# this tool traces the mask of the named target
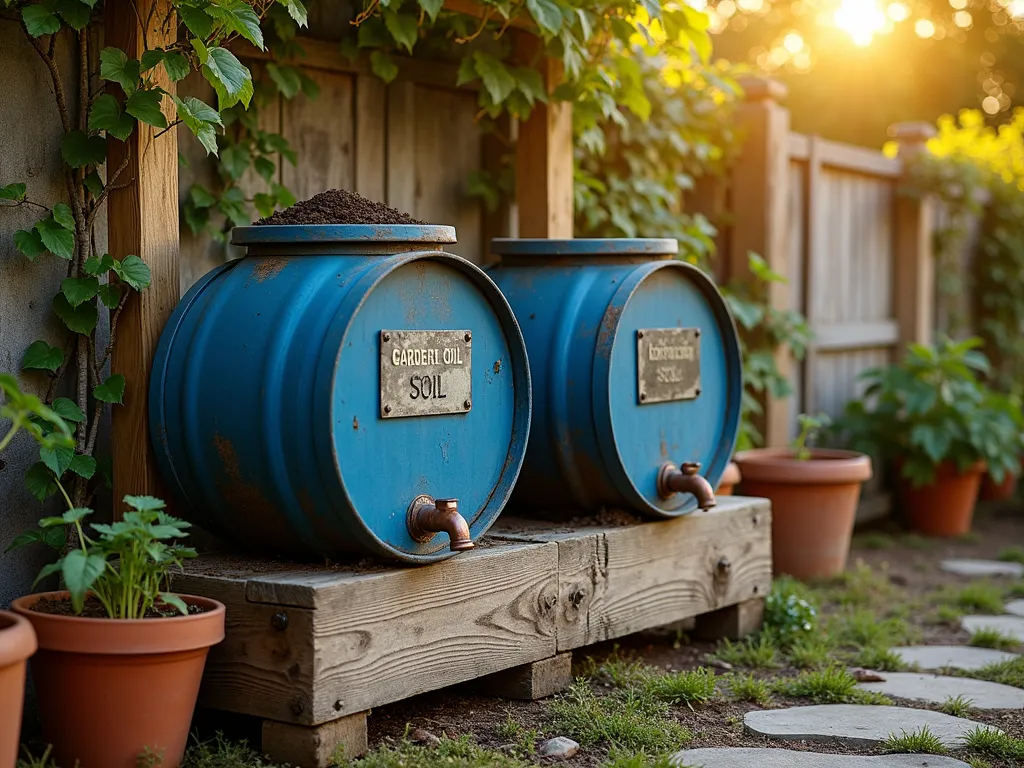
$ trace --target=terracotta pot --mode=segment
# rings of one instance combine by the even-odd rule
[[[978,496],[982,473],[985,467],[983,462],[979,462],[961,473],[952,463],[944,463],[938,467],[935,480],[932,484],[915,488],[908,479],[899,474],[900,501],[907,513],[911,526],[925,535],[937,537],[958,537],[970,532],[974,509]]]
[[[845,569],[862,483],[872,476],[871,462],[868,456],[850,451],[814,449],[809,461],[796,460],[790,449],[759,449],[738,453],[735,458],[742,475],[742,490],[745,495],[768,498],[772,504],[772,539],[774,572],[788,574],[800,579],[820,578],[836,575]]]
[[[739,484],[741,477],[739,468],[735,462],[729,462],[724,471],[718,486],[715,492],[716,496],[726,496],[733,495],[735,486]]]
[[[0,611],[0,768],[14,768],[19,750],[21,722],[26,674],[26,661],[37,649],[36,635],[29,622],[15,613]]]
[[[54,745],[53,757],[58,765],[85,768],[137,768],[139,756],[146,751],[162,754],[161,768],[178,768],[183,755],[208,649],[223,640],[225,609],[222,603],[207,598],[180,595],[186,603],[207,609],[201,614],[155,619],[117,620],[46,614],[31,609],[42,597],[63,598],[66,591],[25,596],[13,602],[12,608],[31,622],[38,636],[39,650],[31,664],[45,741]]]
[[[979,500],[986,501],[1006,501],[1013,497],[1016,491],[1017,483],[1017,476],[1006,473],[1002,482],[997,484],[993,480],[988,471],[985,471],[982,476],[979,494]]]

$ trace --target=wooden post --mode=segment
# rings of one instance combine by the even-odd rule
[[[746,97],[737,114],[740,129],[745,135],[741,156],[732,173],[732,213],[734,221],[725,255],[728,261],[727,273],[730,279],[743,279],[749,275],[748,261],[750,253],[756,253],[765,259],[771,269],[784,276],[789,276],[787,211],[790,114],[779,102],[788,95],[785,86],[774,80],[754,77],[741,80]],[[765,402],[762,432],[768,446],[786,445],[789,441],[791,400],[769,400]],[[770,285],[768,300],[773,307],[788,308],[794,306],[789,285],[785,282]],[[784,347],[775,353],[776,364],[783,375],[792,380],[794,365],[790,351]]]
[[[895,305],[901,347],[910,343],[931,344],[935,319],[935,271],[932,239],[935,213],[933,199],[897,195],[895,203],[895,263],[894,292],[898,298]],[[899,145],[899,157],[904,160],[924,151],[927,140],[936,134],[936,129],[930,123],[898,123],[890,127],[889,134]]]
[[[150,288],[128,299],[118,321],[111,369],[126,378],[124,405],[113,408],[112,431],[115,516],[120,516],[122,496],[129,494],[163,495],[150,442],[147,410],[148,382],[153,356],[161,331],[179,298],[178,154],[175,129],[156,137],[159,130],[140,122],[126,142],[108,139],[107,169],[110,174],[127,162],[107,200],[109,251],[116,258],[137,254],[151,269],[152,281]],[[122,49],[130,59],[138,59],[145,48],[139,19],[149,21],[145,36],[149,49],[160,48],[177,42],[177,27],[170,0],[108,0],[105,7],[105,45]],[[175,94],[175,85],[160,66],[153,75],[164,91]],[[167,96],[162,100],[165,113],[174,107]]]
[[[526,238],[571,238],[573,234],[573,157],[572,112],[570,103],[550,100],[548,104],[537,104],[527,120],[520,122],[516,150],[516,197],[518,212],[518,236]],[[518,35],[516,43],[517,57],[524,65],[532,65],[541,53],[541,43],[535,36],[523,33]],[[563,77],[561,62],[545,57],[540,64],[549,96]]]

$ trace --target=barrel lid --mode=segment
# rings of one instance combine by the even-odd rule
[[[496,238],[491,241],[491,251],[497,255],[520,256],[602,256],[655,256],[672,255],[678,253],[678,241],[670,238],[588,238],[566,239],[526,238]]]
[[[356,242],[395,243],[415,242],[430,243],[457,243],[455,227],[435,225],[364,225],[360,224],[328,225],[256,225],[233,228],[232,243],[236,245],[276,244]]]

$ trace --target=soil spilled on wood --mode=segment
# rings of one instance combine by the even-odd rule
[[[318,194],[307,200],[299,202],[289,208],[257,221],[257,225],[336,225],[340,224],[387,225],[421,225],[425,223],[382,203],[372,201],[348,190],[332,189]]]

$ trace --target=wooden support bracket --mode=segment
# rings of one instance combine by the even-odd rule
[[[764,611],[764,599],[753,599],[697,616],[693,635],[699,639],[710,640],[725,639],[737,640],[757,631],[762,626]]]
[[[551,657],[522,665],[485,677],[478,681],[477,686],[482,693],[502,698],[525,700],[535,700],[547,697],[568,689],[572,682],[572,652],[563,652]]]
[[[361,712],[316,726],[303,726],[269,720],[263,720],[261,750],[275,761],[305,768],[328,768],[338,764],[337,758],[351,759],[365,754],[368,749],[367,712]]]

